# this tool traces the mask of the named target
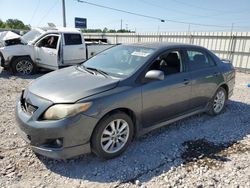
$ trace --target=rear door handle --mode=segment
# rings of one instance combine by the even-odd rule
[[[189,83],[189,79],[184,79],[183,82],[184,85],[188,85]]]

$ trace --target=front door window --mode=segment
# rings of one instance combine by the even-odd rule
[[[53,36],[48,36],[41,40],[38,45],[40,47],[50,48],[53,49],[57,49],[58,38],[60,37],[56,36],[52,35]]]
[[[155,60],[149,69],[150,70],[159,70],[163,71],[166,76],[182,72],[183,70],[182,62],[180,54],[178,51],[173,51],[163,54]]]

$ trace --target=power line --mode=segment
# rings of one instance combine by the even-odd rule
[[[98,7],[107,9],[112,10],[129,14],[146,18],[157,20],[163,22],[168,21],[166,22],[171,22],[175,23],[191,25],[199,26],[210,27],[227,28],[231,28],[231,26],[220,25],[206,24],[190,22],[181,21],[170,19],[165,19],[157,17],[141,14],[133,12],[120,9],[115,8],[102,5],[82,0],[77,0],[78,2],[87,4]]]
[[[32,22],[34,17],[35,17],[37,11],[40,4],[40,0],[39,0],[37,4],[36,8],[35,8],[31,18],[29,22],[30,25],[31,23]]]
[[[161,6],[161,5],[146,1],[147,0],[139,0],[142,2],[149,5],[156,7],[160,9],[171,11],[175,13],[177,13],[185,15],[192,16],[200,18],[204,18],[212,20],[213,20],[215,19],[210,17],[215,17],[227,14],[231,14],[242,13],[240,12],[226,12],[218,11],[218,13],[214,13],[210,15],[206,15],[192,14],[192,13],[190,14],[189,12],[181,11],[177,9],[172,9],[171,7],[171,9],[167,7],[168,8]],[[181,1],[179,1],[171,0],[176,3],[182,4]],[[199,6],[195,6],[192,8],[194,8],[198,9],[196,8],[203,9],[198,7]],[[187,6],[185,2],[184,5],[186,5]],[[192,6],[190,4],[190,7],[192,7]],[[212,9],[207,9],[210,10]],[[213,10],[216,11],[218,10]]]
[[[138,16],[148,18],[157,20],[161,21],[163,20],[157,17],[145,15],[141,14],[128,11],[119,9],[106,6],[102,5],[89,2],[81,0],[76,0],[81,3],[85,3],[91,5],[103,8],[112,10],[125,13]]]
[[[46,13],[45,15],[44,13],[44,15],[38,23],[37,25],[41,25],[39,24],[48,16],[52,9],[54,9],[54,8],[58,3],[60,1],[56,0],[54,4],[53,3],[51,7],[50,7]]]

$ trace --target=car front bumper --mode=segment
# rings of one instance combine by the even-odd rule
[[[31,145],[32,150],[36,153],[46,156],[50,158],[59,159],[64,159],[71,158],[75,156],[91,152],[90,143],[90,139],[94,128],[98,121],[98,119],[81,114],[74,117],[53,121],[44,120],[40,121],[33,117],[36,114],[31,115],[27,114],[23,109],[19,100],[16,105],[16,111],[17,129],[19,133],[24,140]],[[56,140],[61,140],[61,145],[56,144]]]

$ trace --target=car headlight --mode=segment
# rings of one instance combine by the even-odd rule
[[[87,103],[68,104],[57,104],[47,109],[43,116],[43,119],[48,120],[57,120],[72,116],[73,116],[81,112],[84,112],[88,110],[92,104],[91,102],[87,102]]]

